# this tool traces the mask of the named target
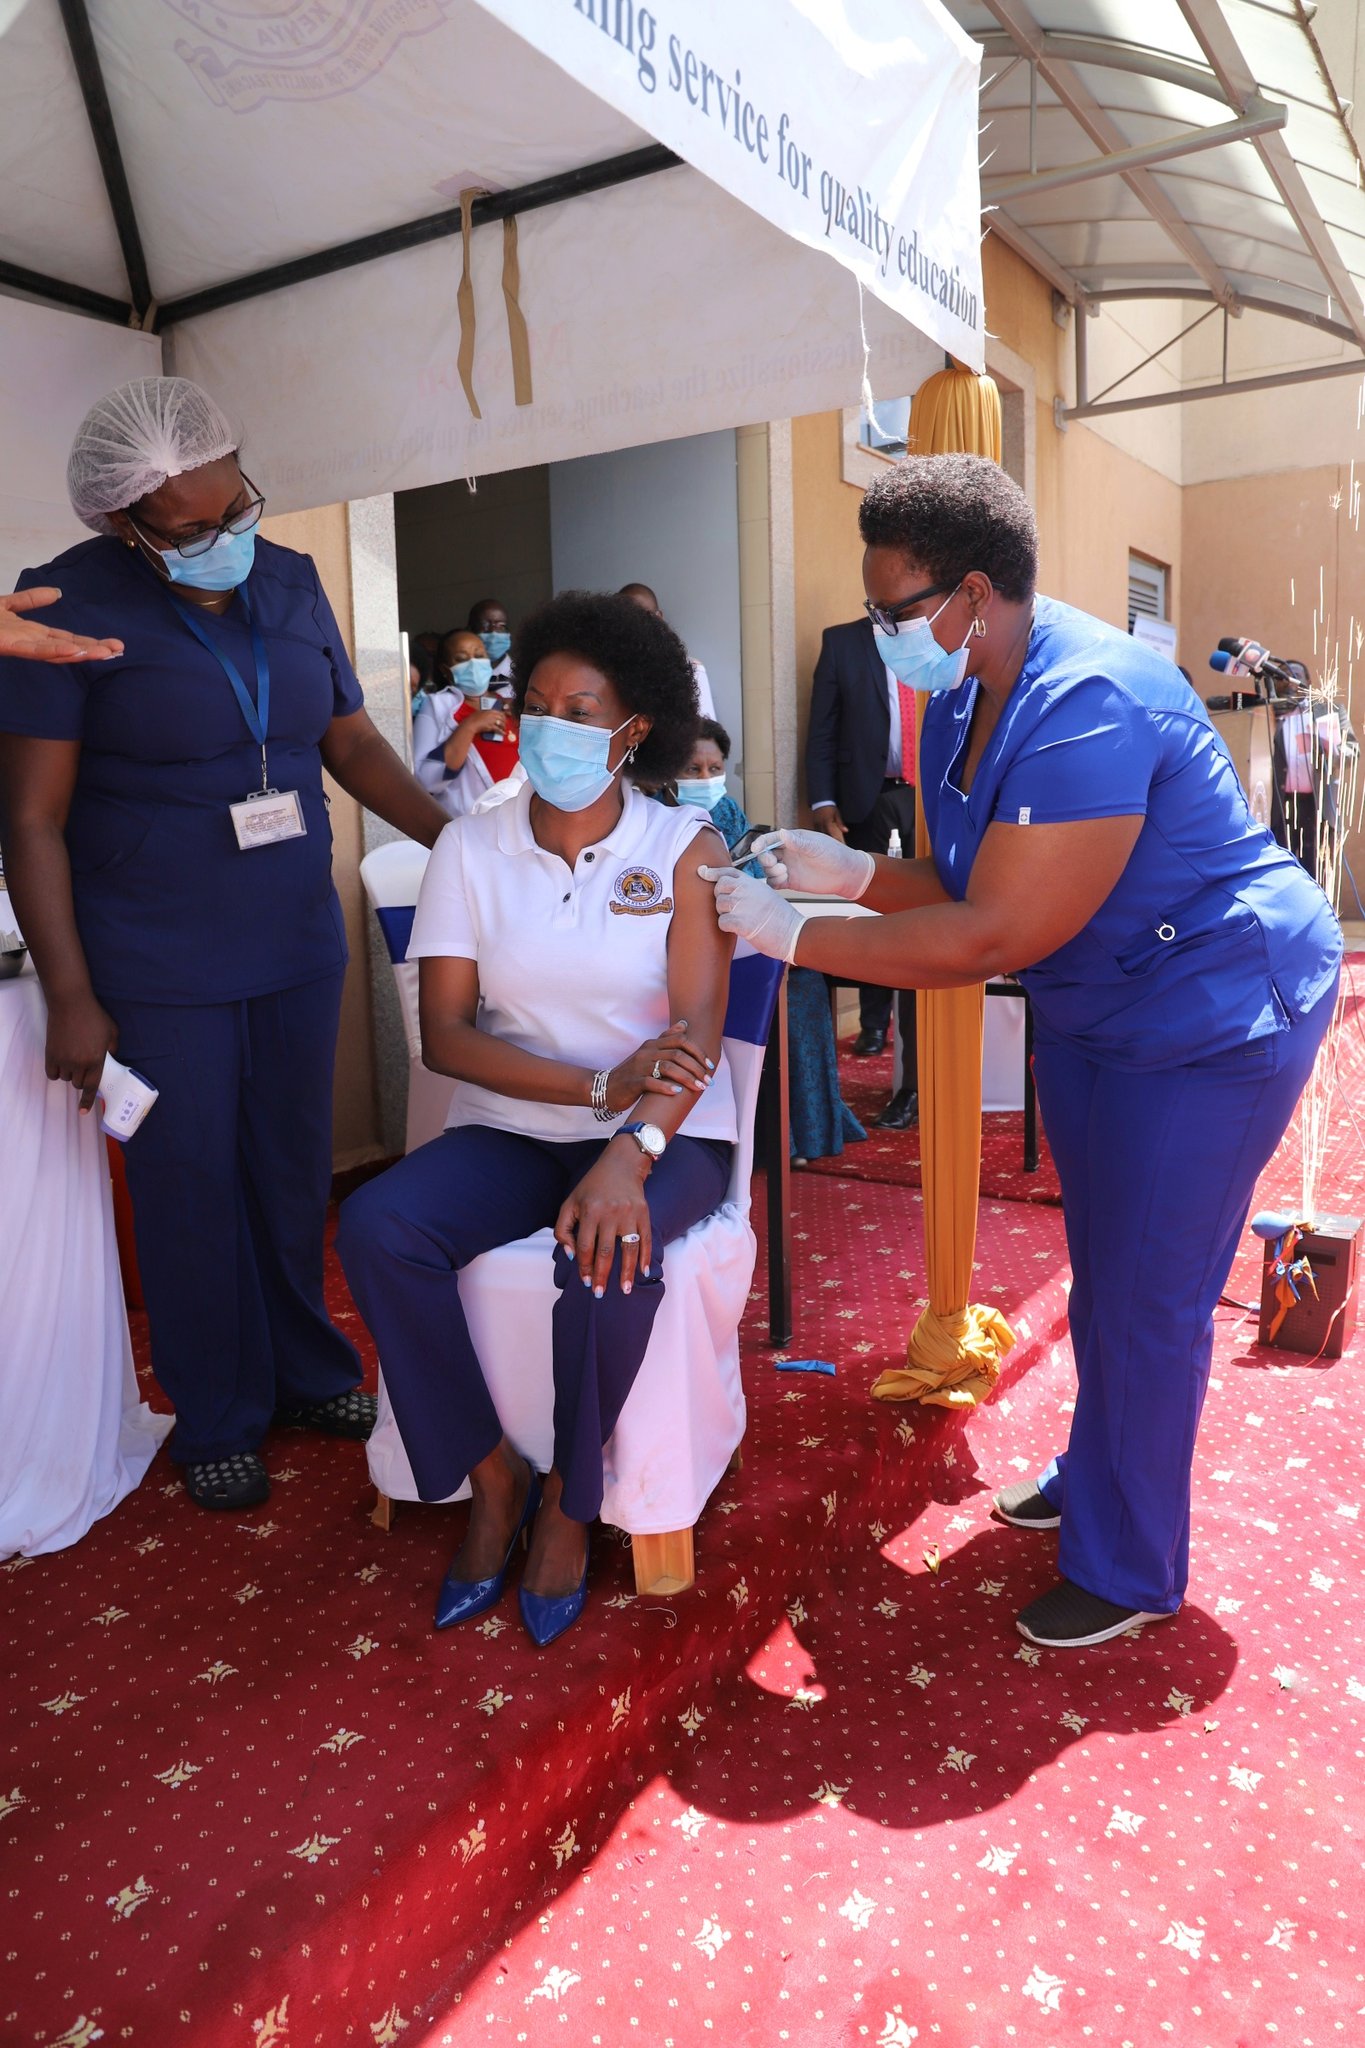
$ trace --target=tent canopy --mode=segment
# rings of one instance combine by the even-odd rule
[[[1194,300],[1233,318],[1246,311],[1302,323],[1351,346],[1347,360],[1274,378],[1243,380],[1097,405],[1085,390],[1084,321],[1077,319],[1078,397],[1067,418],[1184,401],[1204,390],[1249,389],[1360,370],[1365,339],[1365,202],[1360,154],[1300,0],[1001,0],[948,0],[952,13],[982,47],[982,198],[986,222],[1078,308],[1132,299]]]
[[[979,52],[935,0],[754,0],[730,20],[704,0],[536,0],[242,0],[228,8],[197,0],[0,0],[0,292],[0,326],[39,302],[162,337],[166,367],[204,380],[250,434],[281,510],[857,401],[864,367],[861,311],[879,388],[910,389],[948,347],[979,362],[983,345],[975,130]],[[519,220],[520,305],[529,329],[532,401],[517,403],[503,300],[503,237],[478,226],[513,213]],[[477,418],[459,374],[460,196],[477,191],[470,258],[477,322],[469,371]]]

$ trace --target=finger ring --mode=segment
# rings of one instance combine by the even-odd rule
[[[657,1058],[653,1065],[651,1077],[656,1080],[661,1079],[661,1071],[660,1062]]]
[[[619,1241],[623,1245],[638,1245],[641,1241],[640,1233],[629,1233],[627,1234],[622,1234]]]

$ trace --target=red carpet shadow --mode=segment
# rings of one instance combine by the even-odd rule
[[[1195,1605],[1166,1622],[1084,1652],[1040,1653],[1025,1645],[1012,1624],[1017,1609],[1056,1580],[1054,1539],[991,1524],[942,1557],[937,1572],[872,1551],[832,1563],[799,1599],[797,1622],[788,1618],[728,1690],[725,1705],[707,1743],[669,1773],[674,1792],[699,1810],[736,1824],[782,1822],[823,1784],[847,1785],[840,1806],[886,1828],[919,1830],[989,1812],[1064,1764],[1067,1749],[1082,1735],[1154,1733],[1171,1722],[1173,1693],[1195,1721],[1216,1709],[1236,1670],[1239,1650],[1226,1629]]]

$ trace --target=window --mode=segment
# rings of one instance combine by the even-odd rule
[[[883,456],[898,458],[906,453],[911,397],[877,400],[870,415],[865,407],[859,412],[859,444]]]
[[[1128,572],[1128,623],[1130,632],[1137,617],[1165,621],[1168,617],[1167,591],[1168,587],[1168,572],[1166,567],[1130,553]]]

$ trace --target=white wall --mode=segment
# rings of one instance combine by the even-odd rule
[[[161,373],[160,340],[80,315],[0,296],[0,588],[9,592],[22,568],[40,565],[89,534],[71,512],[65,484],[66,461],[76,428],[95,400],[130,378]]]
[[[736,439],[733,431],[719,431],[550,465],[551,558],[555,588],[614,590],[633,580],[653,587],[665,615],[710,676],[719,720],[732,735],[732,786],[742,788],[743,749],[740,648],[740,596]]]

